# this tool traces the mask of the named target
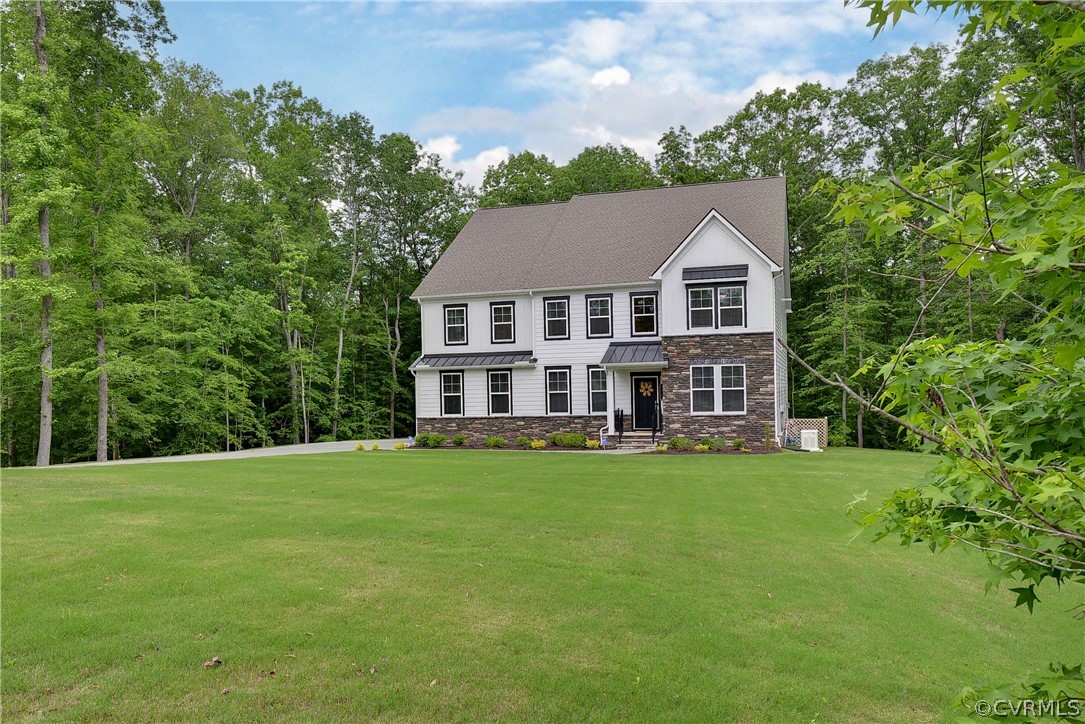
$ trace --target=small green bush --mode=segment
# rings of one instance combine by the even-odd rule
[[[836,432],[830,432],[827,437],[828,446],[833,447],[843,447],[847,446],[847,438],[844,433]]]
[[[540,439],[532,439],[529,444],[530,448],[535,450],[547,448],[547,441]]]
[[[710,449],[708,445],[700,444],[694,445],[694,450],[698,453],[707,453]]]
[[[710,450],[719,451],[725,450],[728,446],[726,439],[722,437],[707,437],[700,440],[698,444],[706,446]]]
[[[668,443],[669,448],[674,451],[689,451],[693,450],[695,445],[694,441],[689,438],[683,437],[673,437]]]
[[[529,447],[531,443],[531,438],[524,436],[519,436],[516,440],[516,445],[520,447],[525,448]]]
[[[587,440],[585,435],[577,433],[554,433],[549,436],[549,443],[556,447],[569,448],[581,448],[585,447]]]
[[[378,443],[372,443],[371,447],[369,448],[373,451],[376,451],[380,449],[380,447]]]
[[[497,436],[490,436],[485,439],[484,444],[486,448],[505,448],[507,443],[503,437]]]
[[[763,426],[763,444],[766,450],[770,449],[774,445],[773,428],[773,423],[765,422]]]
[[[364,443],[360,443],[356,446],[355,450],[362,451],[366,449],[366,447]]]
[[[396,450],[402,450],[406,449],[406,443],[400,442],[398,442],[393,444],[393,448]]]
[[[433,448],[439,447],[443,445],[447,439],[445,435],[434,433],[419,433],[415,438],[415,445],[420,447]]]
[[[468,444],[470,440],[469,436],[462,434],[457,434],[452,437],[452,444],[456,446],[464,446]]]
[[[742,438],[736,438],[732,444],[733,448],[737,450],[744,450],[747,448],[746,441]]]
[[[667,452],[668,448],[665,444],[657,444],[654,450],[658,453],[663,453]]]
[[[591,450],[596,450],[600,449],[601,445],[600,441],[595,439],[590,439],[586,441],[586,447]]]

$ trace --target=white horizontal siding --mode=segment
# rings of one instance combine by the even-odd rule
[[[522,295],[498,295],[489,297],[466,300],[426,300],[421,302],[421,310],[423,353],[428,354],[500,352],[531,350],[532,344],[531,297]],[[491,344],[490,303],[496,301],[509,301],[514,303],[515,339],[513,343]],[[467,305],[468,339],[466,345],[445,345],[444,326],[444,308],[446,304]]]

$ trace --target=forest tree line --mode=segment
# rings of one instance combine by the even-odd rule
[[[891,353],[910,335],[917,310],[934,298],[920,332],[976,340],[1009,338],[1043,314],[1024,283],[1008,298],[974,275],[958,277],[935,295],[930,283],[944,264],[920,230],[903,226],[874,244],[859,226],[832,218],[839,183],[949,157],[982,156],[1005,108],[993,103],[999,78],[1048,42],[1026,27],[987,31],[950,47],[934,45],[866,62],[842,89],[810,84],[756,95],[739,112],[697,135],[683,127],[665,132],[654,160],[614,145],[590,147],[562,166],[527,150],[490,169],[477,192],[405,133],[378,134],[361,113],[337,115],[288,80],[251,90],[228,90],[209,69],[158,56],[173,37],[160,2],[14,3],[0,17],[2,277],[0,451],[5,466],[238,449],[265,445],[399,435],[413,432],[413,383],[407,367],[420,351],[419,307],[408,296],[476,207],[566,200],[574,194],[785,174],[788,179],[794,310],[789,322],[791,347],[826,374],[846,378],[868,395],[878,385],[871,373],[858,374],[866,358]],[[1085,88],[1069,82],[1027,113],[1028,154],[1085,170]],[[799,417],[830,416],[836,438],[880,447],[904,444],[894,425],[857,416],[859,406],[796,370],[792,373],[792,412]]]

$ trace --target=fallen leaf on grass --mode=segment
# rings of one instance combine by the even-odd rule
[[[306,632],[305,636],[315,637],[315,633],[311,632]]]
[[[289,658],[296,658],[296,654],[292,653],[286,653],[285,656]]]
[[[228,688],[223,688],[221,693],[223,694],[221,695],[227,695],[230,691],[230,689]]]
[[[135,661],[136,660],[141,660],[145,657],[141,654],[138,654],[133,657]]]
[[[224,665],[224,662],[218,657],[216,656],[211,659],[207,661],[205,661],[203,665],[205,669],[210,668],[218,667]]]
[[[429,686],[432,687],[433,687],[439,682],[437,681],[439,680],[435,679],[431,681]]]

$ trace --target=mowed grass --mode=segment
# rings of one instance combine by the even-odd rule
[[[1043,603],[1031,617],[1004,589],[983,595],[985,564],[979,556],[856,540],[843,508],[858,491],[880,495],[920,477],[931,460],[908,453],[832,449],[824,455],[722,456],[632,456],[484,451],[366,452],[209,462],[3,472],[2,695],[4,718],[239,720],[465,720],[912,721],[945,719],[960,688],[982,678],[1013,679],[1050,661],[1081,661],[1081,630],[1064,612],[1080,600],[1080,590],[1042,591]],[[202,664],[217,655],[225,664],[208,670]]]

